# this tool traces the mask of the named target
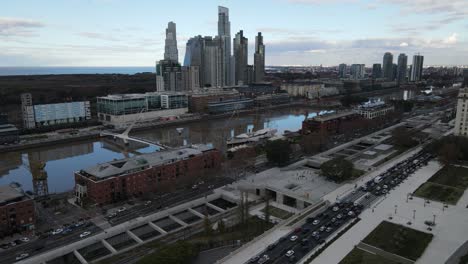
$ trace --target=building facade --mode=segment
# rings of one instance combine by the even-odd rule
[[[218,169],[221,163],[221,153],[217,150],[207,145],[193,145],[185,148],[174,149],[135,156],[130,158],[112,161],[88,168],[75,172],[75,194],[76,202],[81,205],[87,203],[101,205],[113,203],[125,200],[131,197],[142,196],[146,193],[151,192],[157,192],[169,189],[175,189],[176,186],[196,181],[198,178]]]
[[[455,125],[454,134],[460,136],[468,136],[468,88],[461,88],[458,95],[456,112]]]
[[[264,81],[265,69],[265,46],[263,42],[263,37],[260,31],[258,34],[255,39],[255,47],[254,62],[255,82],[260,82]]]
[[[168,23],[168,27],[166,28],[165,49],[164,56],[164,60],[172,61],[178,63],[178,51],[177,47],[176,30],[176,24],[172,21]]]
[[[345,131],[349,131],[349,127],[357,120],[362,118],[359,114],[354,111],[345,111],[341,112],[332,113],[305,119],[302,124],[302,134],[315,133],[325,135],[331,135],[344,133]]]
[[[422,77],[423,65],[424,57],[421,55],[417,54],[413,56],[413,63],[411,67],[411,76],[410,80],[413,81],[421,81]]]
[[[365,75],[365,65],[363,64],[352,64],[350,69],[351,73],[351,78],[357,80],[364,79]]]
[[[344,64],[339,64],[338,69],[338,77],[341,78],[346,78],[347,70],[347,65],[343,63]]]
[[[245,84],[247,80],[247,76],[248,54],[248,40],[243,34],[243,30],[240,30],[236,35],[234,39],[234,46],[235,68],[235,84],[239,85],[240,84]]]
[[[366,119],[370,119],[381,118],[389,114],[390,113],[394,112],[394,106],[388,105],[384,103],[386,102],[381,101],[377,101],[373,102],[372,101],[364,103],[356,108],[356,112],[360,115]]]
[[[222,66],[222,83],[220,86],[230,85],[235,81],[230,79],[230,70],[231,62],[230,64],[231,54],[231,37],[229,15],[229,9],[222,6],[218,6],[218,37],[220,42],[221,48],[221,58],[220,58]]]
[[[160,86],[156,87],[156,91],[181,91],[185,90],[182,78],[182,69],[181,65],[177,62],[170,60],[162,60],[157,63],[156,68],[156,83]]]
[[[188,108],[189,112],[194,113],[209,113],[208,103],[213,102],[220,102],[228,100],[240,98],[240,93],[235,90],[231,90],[215,89],[211,88],[209,89],[203,89],[196,91],[188,96]]]
[[[25,195],[23,191],[19,188],[11,186],[0,186],[0,238],[6,237],[8,235],[19,232],[30,231],[34,229],[36,219],[33,199]]]
[[[393,62],[393,57],[392,53],[388,52],[387,51],[384,55],[383,60],[383,65],[382,63],[383,69],[383,78],[387,81],[392,81],[394,80]]]
[[[404,54],[404,53],[400,53],[398,57],[397,74],[397,78],[396,76],[397,82],[398,84],[402,84],[406,83],[407,77],[407,55]]]
[[[377,79],[382,78],[382,68],[380,63],[375,63],[377,64],[373,64],[372,73],[372,79]]]

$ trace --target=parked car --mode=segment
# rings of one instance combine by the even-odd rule
[[[296,241],[298,238],[298,236],[294,235],[290,237],[290,241]]]
[[[318,225],[320,222],[321,221],[317,219],[315,220],[314,220],[312,224],[314,225]]]
[[[292,257],[290,256],[294,255],[295,252],[292,250],[288,250],[286,254],[284,254],[288,257]]]
[[[81,235],[80,233],[80,238],[83,238],[90,235],[92,233],[90,231],[87,231],[83,232]]]
[[[57,229],[52,231],[52,235],[56,235],[62,233],[63,231],[63,229],[59,228]]]
[[[122,208],[119,208],[117,212],[119,212],[120,213],[125,211],[127,209],[124,207],[120,207]]]
[[[22,260],[30,256],[29,255],[28,253],[23,253],[21,254],[16,257],[16,261]]]

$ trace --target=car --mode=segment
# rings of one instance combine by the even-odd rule
[[[336,218],[332,218],[331,221],[333,224],[336,220]]]
[[[295,252],[292,250],[288,250],[285,255],[286,257],[290,257],[294,255]]]
[[[327,227],[325,231],[328,232],[332,231],[333,228],[331,227]]]
[[[354,212],[353,211],[349,211],[348,214],[348,216],[354,216]]]
[[[294,242],[295,241],[298,239],[298,236],[294,235],[290,237],[290,241]]]
[[[379,187],[378,185],[376,188],[377,191],[380,191],[381,189],[380,185]]]
[[[124,207],[120,207],[122,208],[119,208],[117,212],[120,213],[125,211],[127,209]]]
[[[370,193],[368,193],[370,192],[366,193],[364,197],[367,199],[371,198],[370,197]]]
[[[320,234],[319,233],[318,231],[314,231],[312,234],[313,237],[314,235],[314,237]]]
[[[354,189],[351,193],[354,194],[358,193],[356,192],[358,191]]]
[[[386,189],[389,187],[387,185],[383,185],[383,188]]]
[[[387,189],[383,189],[382,192],[384,194],[385,194],[389,191]]]
[[[278,243],[276,242],[272,244],[270,244],[267,248],[268,250],[272,250],[276,247]]]
[[[197,186],[196,184],[192,186],[192,188],[193,190],[198,189],[198,184]]]
[[[149,200],[145,202],[144,205],[147,206],[151,204],[153,202]]]
[[[13,247],[17,245],[18,244],[13,241],[12,241],[9,243],[10,247]]]
[[[332,209],[333,212],[335,212],[339,210],[339,207],[338,206],[334,206]]]
[[[81,235],[80,233],[80,238],[83,238],[90,235],[92,233],[90,231],[87,231],[83,232]]]
[[[266,263],[269,259],[270,259],[268,255],[264,254],[266,255],[264,255],[259,259],[257,263],[260,264]]]
[[[322,226],[318,229],[322,232],[327,228],[324,226]]]
[[[67,228],[63,230],[62,234],[64,234],[64,235],[72,232],[74,230],[70,228]]]
[[[107,218],[110,218],[108,219],[116,217],[118,215],[116,213],[112,213],[108,215]]]
[[[206,188],[211,189],[212,189],[216,186],[213,185],[210,185]]]
[[[198,185],[203,185],[204,183],[204,181],[199,181]]]
[[[30,256],[29,255],[28,253],[23,253],[19,255],[16,257],[16,259],[17,261],[22,260]]]
[[[11,246],[8,244],[2,244],[1,246],[0,244],[0,248],[5,249],[7,249]]]
[[[301,245],[305,245],[308,244],[309,240],[306,238],[304,239],[303,240],[302,238]]]
[[[255,256],[249,259],[249,263],[255,263],[261,258],[259,256]]]
[[[312,224],[315,225],[317,225],[321,222],[317,219],[315,220],[314,220]]]
[[[343,216],[340,214],[338,214],[336,218],[339,219],[341,219]]]
[[[57,229],[52,231],[52,235],[57,235],[63,232],[63,229],[59,228]]]

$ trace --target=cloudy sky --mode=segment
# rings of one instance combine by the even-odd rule
[[[341,63],[364,63],[368,65],[382,61],[383,52],[406,53],[409,57],[418,52],[425,55],[425,65],[468,65],[468,0],[242,0],[163,0],[13,0],[0,3],[0,66],[152,66],[154,61],[162,58],[164,49],[164,32],[168,21],[176,21],[179,50],[179,60],[183,61],[186,40],[195,35],[215,35],[217,31],[217,4],[230,8],[231,35],[242,29],[249,40],[249,61],[253,56],[254,37],[257,31],[263,32],[266,49],[266,65],[335,65]]]

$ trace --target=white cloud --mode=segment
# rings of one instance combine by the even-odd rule
[[[458,34],[456,33],[454,33],[445,39],[443,41],[444,44],[456,44],[458,39]]]
[[[407,47],[409,44],[406,42],[402,42],[402,44],[401,42],[399,46],[402,47]]]
[[[308,53],[326,53],[326,50],[322,49],[314,49],[306,51]]]
[[[20,18],[0,17],[0,36],[30,36],[34,33],[33,29],[39,28],[44,26],[44,24],[38,21]]]

